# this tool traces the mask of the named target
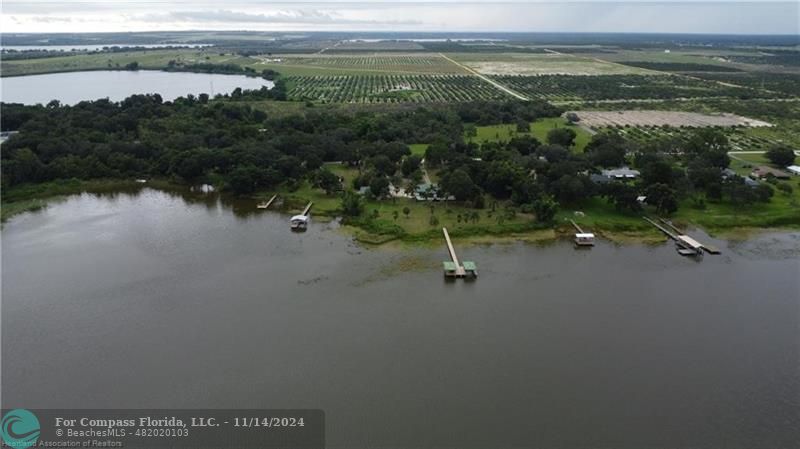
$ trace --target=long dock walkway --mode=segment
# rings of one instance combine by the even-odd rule
[[[447,229],[443,227],[442,230],[451,260],[443,262],[444,271],[445,277],[467,277],[465,276],[477,277],[477,269],[475,263],[470,261],[464,261],[463,264],[459,261]]]
[[[716,247],[708,245],[698,242],[698,243],[702,249],[710,254],[720,254],[720,251]],[[683,232],[677,228],[669,221],[662,218],[658,218],[662,223],[670,228],[674,231],[680,236]],[[694,240],[689,237],[685,235],[681,237],[688,238]]]
[[[257,208],[262,209],[268,209],[277,197],[277,194],[275,194],[265,203],[261,203],[257,205]]]
[[[309,202],[301,214],[302,215],[307,217],[313,204],[313,202]]]
[[[669,230],[647,217],[641,217],[645,220],[654,226],[665,234],[670,238],[675,241],[678,241],[678,236]]]
[[[720,254],[719,250],[712,246],[704,244],[685,234],[670,222],[659,217],[662,224],[656,222],[647,217],[641,217],[670,237],[679,247],[679,253],[683,255],[693,255],[700,254],[704,251],[710,254]]]

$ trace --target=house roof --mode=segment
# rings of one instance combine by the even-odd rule
[[[292,217],[290,221],[294,222],[295,221],[301,221],[305,222],[308,221],[308,216],[302,215],[296,215]]]
[[[800,173],[800,166],[796,165],[791,165],[785,168],[791,172],[796,173]]]
[[[760,166],[753,169],[753,174],[759,177],[764,177],[768,175],[774,176],[778,178],[784,178],[789,176],[789,174],[781,170],[776,169],[768,166]]]
[[[636,170],[631,169],[627,167],[619,167],[621,168],[602,170],[602,175],[609,177],[620,178],[634,178],[639,176],[640,172]]]

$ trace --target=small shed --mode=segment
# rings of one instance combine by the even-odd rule
[[[575,233],[575,243],[580,246],[593,246],[595,237],[593,233]]]
[[[306,229],[309,219],[309,217],[305,215],[296,215],[291,217],[290,221],[292,229]]]

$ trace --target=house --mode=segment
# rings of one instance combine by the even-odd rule
[[[789,179],[790,175],[784,171],[767,166],[759,166],[754,169],[750,176],[753,178],[758,179],[766,178],[772,176],[778,179]]]
[[[445,200],[450,201],[454,201],[455,197],[451,195],[445,197],[441,192],[439,188],[436,184],[423,183],[416,186],[414,193],[414,198],[418,201],[440,201]]]
[[[787,167],[786,166],[787,171],[794,175],[799,176],[800,176],[800,166],[796,165],[791,165]]]
[[[602,170],[601,173],[602,175],[610,179],[625,180],[635,179],[640,176],[640,172],[636,170],[629,169],[628,167],[619,167],[621,168]]]
[[[733,169],[727,168],[722,171],[722,180],[726,180],[730,178],[738,178],[740,177]],[[759,182],[749,177],[741,177],[746,185],[750,187],[757,187],[759,184]]]

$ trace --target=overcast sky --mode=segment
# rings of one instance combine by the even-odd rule
[[[660,1],[617,2],[599,1],[565,2],[519,1],[494,2],[486,1],[379,1],[345,2],[332,0],[309,2],[226,1],[209,2],[154,0],[144,1],[24,0],[3,0],[0,28],[3,32],[95,32],[185,30],[334,31],[450,31],[567,32],[666,32],[756,34],[800,34],[800,2],[749,1],[714,1],[694,2]]]

